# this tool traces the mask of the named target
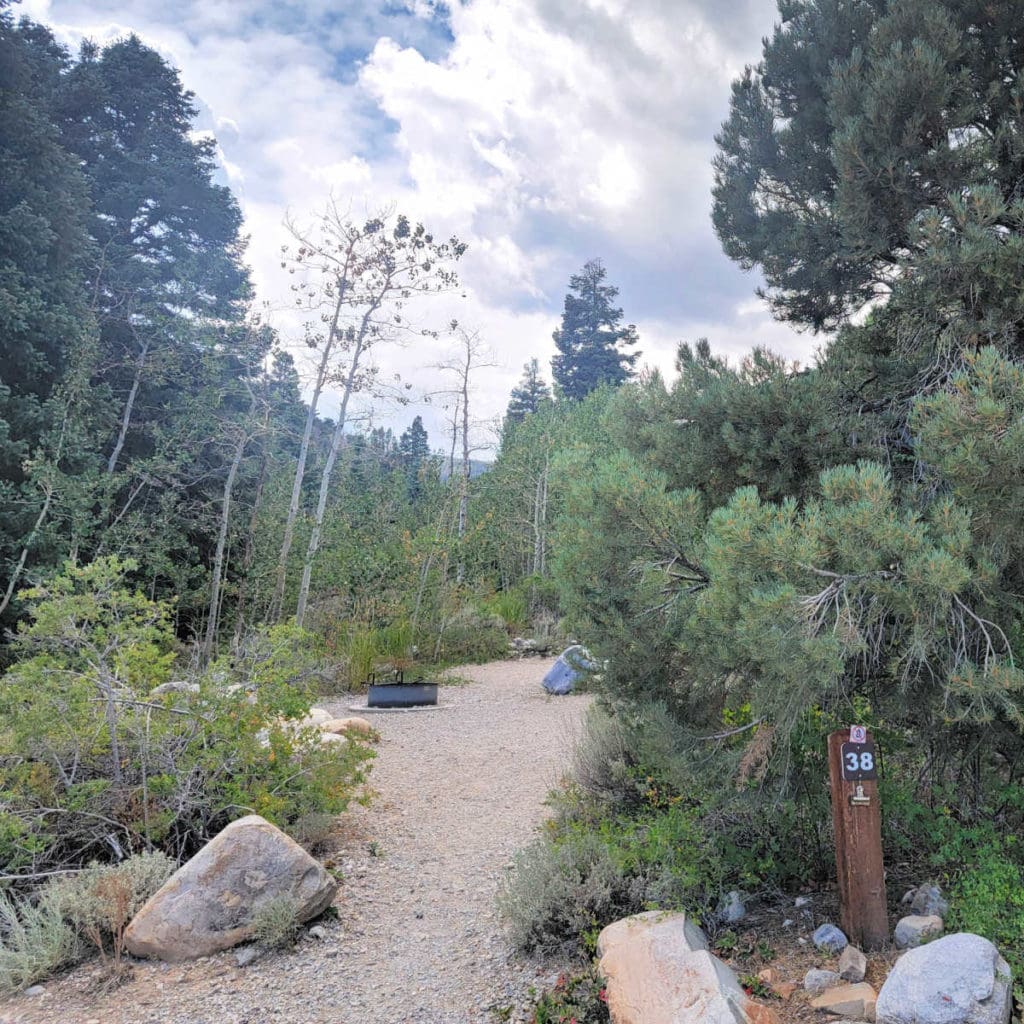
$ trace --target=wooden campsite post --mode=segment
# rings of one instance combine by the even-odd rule
[[[828,738],[830,779],[842,928],[850,941],[866,952],[887,945],[889,939],[881,837],[881,820],[877,782],[877,767],[873,738],[864,727],[854,726],[831,733]]]

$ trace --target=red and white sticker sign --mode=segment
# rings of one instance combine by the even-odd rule
[[[850,742],[862,744],[867,742],[866,727],[858,725],[852,725],[850,728]]]

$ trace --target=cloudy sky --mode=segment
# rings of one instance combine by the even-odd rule
[[[322,207],[330,192],[359,211],[393,201],[440,236],[455,232],[471,246],[461,266],[466,295],[437,304],[438,325],[453,314],[484,336],[498,365],[479,375],[474,411],[481,419],[501,413],[524,362],[535,355],[547,370],[568,278],[589,258],[602,257],[627,317],[639,326],[644,362],[670,373],[677,341],[707,336],[718,351],[737,355],[758,342],[806,362],[815,342],[773,322],[753,293],[758,282],[725,259],[709,225],[713,135],[727,111],[730,80],[758,54],[775,18],[775,0],[465,0],[448,4],[427,0],[23,0],[21,11],[49,25],[73,48],[85,37],[103,43],[133,30],[177,67],[200,108],[199,129],[216,134],[226,181],[241,201],[251,239],[248,256],[261,301],[283,310],[289,293],[278,260],[286,211],[300,219]],[[415,381],[417,394],[439,385],[431,365],[443,360],[445,341],[377,353],[383,369]],[[415,412],[377,405],[374,416],[401,429]],[[437,443],[443,414],[436,403],[421,410]],[[299,332],[283,313],[274,320],[285,335]]]

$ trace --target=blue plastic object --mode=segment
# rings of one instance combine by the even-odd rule
[[[571,694],[578,679],[585,674],[594,670],[597,666],[589,659],[588,652],[580,645],[573,645],[566,649],[558,658],[543,680],[542,685],[547,692],[556,695]]]

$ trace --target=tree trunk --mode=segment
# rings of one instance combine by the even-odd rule
[[[107,475],[112,475],[116,469],[117,463],[124,446],[140,384],[151,340],[147,337],[142,344],[136,366],[135,374],[123,412],[118,437],[107,463],[106,471]]]
[[[264,449],[253,504],[245,540],[241,565],[239,591],[233,645],[234,650],[238,648],[244,631],[249,579],[248,575],[252,567],[255,544],[255,533],[269,466],[269,453]]]
[[[459,559],[457,567],[457,583],[461,585],[465,578],[465,557],[463,546],[467,524],[470,475],[469,413],[468,402],[469,376],[471,357],[467,350],[467,359],[463,375],[462,390],[462,444],[463,460],[460,486],[457,533],[457,541],[459,545]]]
[[[326,379],[330,356],[336,338],[339,318],[344,299],[344,289],[339,286],[339,292],[321,360],[318,367],[315,385],[308,411],[294,478],[290,503],[277,568],[275,585],[267,618],[272,622],[280,617],[286,582],[288,560],[301,499],[301,493],[312,434],[316,418],[320,396]]]
[[[30,550],[49,513],[56,487],[52,479],[47,481],[44,492],[45,496],[43,504],[32,528],[22,548],[19,559],[11,575],[8,585],[0,602],[0,616],[6,610],[15,592],[25,567]],[[52,467],[52,472],[57,472],[62,453],[71,410],[66,409],[62,423]]]
[[[302,626],[307,605],[313,564],[319,546],[331,479],[343,436],[349,401],[353,390],[360,359],[364,350],[365,337],[372,309],[364,316],[352,356],[330,450],[323,471],[314,522],[305,558],[296,611],[296,625]]]
[[[219,618],[224,556],[230,520],[230,507],[233,488],[246,446],[250,437],[243,431],[236,446],[234,456],[225,483],[222,501],[222,509],[217,543],[213,562],[211,592],[202,657],[203,665],[207,664],[212,656]]]

